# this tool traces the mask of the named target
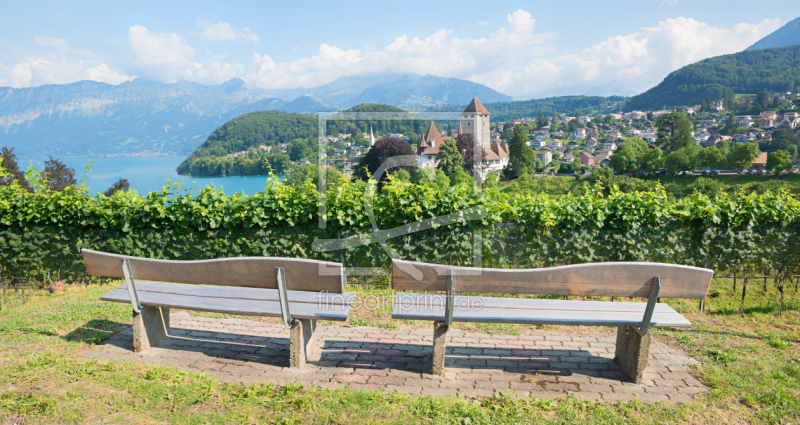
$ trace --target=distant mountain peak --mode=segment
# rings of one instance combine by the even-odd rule
[[[777,30],[766,36],[745,50],[756,50],[781,47],[786,47],[800,44],[800,17],[798,17],[783,26]]]

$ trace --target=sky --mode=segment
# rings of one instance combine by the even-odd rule
[[[315,2],[211,1],[173,2],[161,0],[129,2],[33,1],[0,3],[0,86],[19,88],[88,80],[117,84],[139,77],[168,83],[185,80],[214,85],[238,77],[254,88],[277,89],[318,86],[344,76],[411,73],[460,78],[483,84],[520,100],[560,94],[581,94],[592,87],[612,84],[637,94],[657,84],[671,71],[705,58],[740,51],[800,15],[800,6],[782,3],[780,7],[763,7],[748,1],[726,0],[552,1],[463,1],[447,5],[428,1],[379,2]]]

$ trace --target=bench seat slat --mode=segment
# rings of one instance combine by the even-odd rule
[[[135,286],[138,292],[150,292],[209,297],[233,298],[264,301],[279,301],[278,289],[257,288],[193,285],[135,280]],[[352,293],[336,294],[288,290],[287,294],[290,303],[304,302],[309,303],[317,303],[321,302],[335,304],[345,304],[352,305],[356,295]],[[127,289],[126,284],[122,284],[118,289]]]
[[[230,314],[250,316],[281,317],[280,305],[275,294],[276,300],[269,300],[270,294],[264,294],[265,299],[253,299],[222,297],[211,297],[199,295],[179,294],[138,290],[138,296],[141,304],[148,306],[153,306]],[[292,302],[290,306],[291,316],[296,319],[346,321],[351,306],[346,303],[332,303]],[[113,290],[100,297],[102,301],[126,303],[130,303],[130,297],[125,285]],[[262,290],[267,291],[277,292],[274,290]],[[289,295],[290,301],[293,295]]]
[[[558,300],[522,299],[506,301],[518,301],[518,308],[511,308],[507,306],[491,307],[493,299],[489,297],[470,297],[474,301],[478,298],[484,305],[480,308],[463,309],[458,307],[469,297],[457,296],[454,301],[455,308],[453,318],[455,322],[505,323],[526,324],[574,325],[587,326],[640,326],[646,304],[642,303],[623,303]],[[416,303],[404,303],[397,298],[393,307],[392,319],[436,321],[444,320],[444,304],[438,301],[443,297],[429,294],[421,294]],[[690,327],[691,323],[668,305],[659,303],[651,320],[651,327]],[[620,304],[628,304],[624,310],[620,310]]]
[[[470,299],[474,300],[479,299],[483,308],[531,309],[538,310],[569,310],[578,312],[583,311],[628,312],[635,312],[643,315],[645,303],[631,302],[585,301],[542,299],[487,297],[475,296],[455,296],[456,300]],[[445,305],[445,294],[396,293],[394,304],[424,304]],[[668,304],[658,303],[655,308],[654,312],[674,313],[675,312]]]

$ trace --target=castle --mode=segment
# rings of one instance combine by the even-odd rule
[[[491,143],[490,126],[490,114],[476,96],[463,112],[459,121],[458,134],[471,134],[475,142],[476,153],[480,148],[483,152],[483,158],[479,169],[480,177],[484,179],[487,172],[501,170],[508,164],[509,158],[508,145],[499,143]],[[433,167],[437,165],[436,157],[442,144],[445,143],[445,138],[442,137],[435,124],[432,122],[426,134],[421,137],[417,150],[418,168]]]

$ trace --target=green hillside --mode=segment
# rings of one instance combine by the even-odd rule
[[[295,167],[292,163],[307,159],[315,164],[318,153],[319,117],[314,114],[304,114],[275,111],[258,111],[245,114],[230,120],[215,130],[202,145],[195,150],[177,169],[178,174],[196,176],[263,175],[271,171],[281,173],[290,171]],[[430,121],[417,119],[402,109],[387,105],[366,102],[342,112],[358,113],[355,117],[337,120],[335,113],[326,123],[326,134],[331,135],[342,133],[361,133],[367,138],[371,127],[376,134],[399,133],[407,134],[413,140],[428,127]],[[375,119],[359,113],[392,113]],[[367,141],[362,137],[354,137],[352,142],[366,146]],[[277,144],[288,144],[285,152],[278,152]],[[344,149],[344,145],[338,142],[329,148]],[[260,146],[273,147],[271,152],[264,151]],[[227,158],[228,154],[239,154],[234,158]]]
[[[522,101],[498,102],[484,102],[485,107],[492,113],[492,122],[501,122],[528,117],[536,117],[540,111],[549,116],[556,112],[563,116],[579,112],[585,115],[592,113],[618,111],[626,98],[619,96],[603,97],[599,96],[559,96],[540,99],[534,99]],[[436,109],[438,111],[463,111],[467,104],[462,105],[452,105]]]
[[[625,110],[644,110],[657,109],[666,106],[699,105],[706,96],[714,100],[721,99],[728,88],[732,89],[734,93],[756,93],[765,89],[769,91],[794,91],[800,88],[800,45],[787,47],[748,51],[710,58],[684,67],[671,73],[657,86],[639,95],[632,97],[626,104]]]

